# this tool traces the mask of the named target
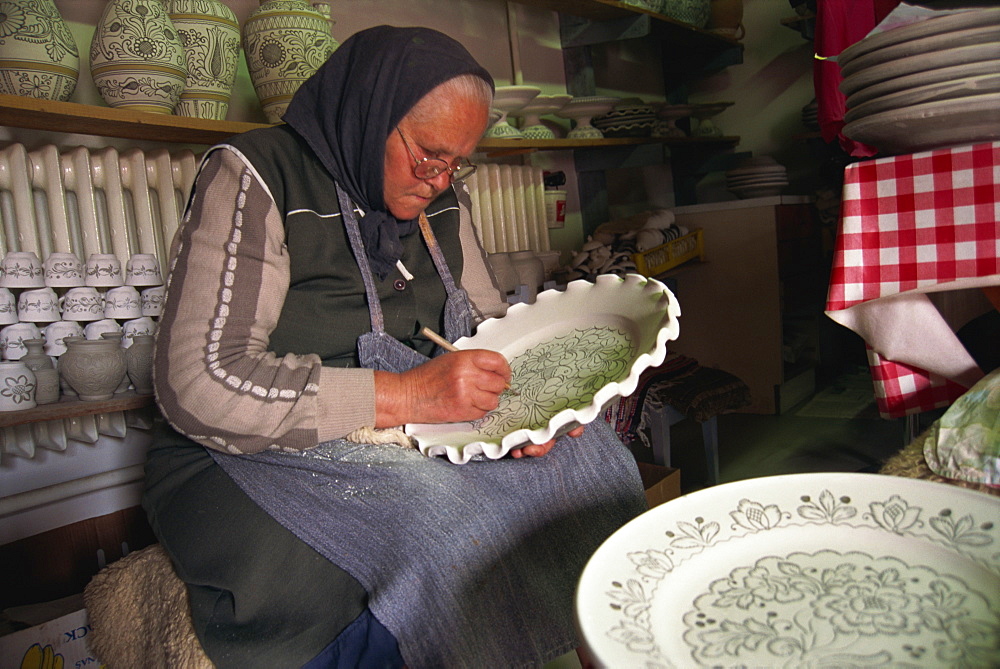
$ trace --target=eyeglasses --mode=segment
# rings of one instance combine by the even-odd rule
[[[441,159],[425,157],[417,158],[398,126],[397,131],[414,162],[413,173],[416,178],[423,180],[429,180],[438,176],[443,172],[447,172],[452,181],[461,181],[476,172],[477,166],[463,158],[458,159],[458,166],[453,166]]]

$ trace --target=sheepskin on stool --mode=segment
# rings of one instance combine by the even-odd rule
[[[99,661],[111,669],[143,667],[190,669],[214,669],[214,665],[204,653],[193,629],[186,587],[176,574],[168,556],[159,544],[153,544],[110,564],[94,576],[84,591],[84,601],[92,631],[88,635],[89,647]]]

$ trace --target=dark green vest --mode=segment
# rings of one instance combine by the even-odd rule
[[[247,157],[271,192],[284,221],[287,248],[291,265],[291,280],[277,328],[271,335],[269,349],[277,355],[318,353],[326,366],[357,367],[356,342],[359,335],[372,330],[364,285],[342,221],[333,178],[299,136],[285,125],[242,134],[229,142]],[[447,295],[420,232],[416,231],[401,238],[404,250],[401,260],[414,279],[408,281],[395,267],[382,282],[375,279],[388,334],[429,356],[435,345],[416,335],[424,325],[443,333],[443,309]],[[427,210],[429,220],[456,282],[460,284],[462,265],[457,197],[448,189]]]

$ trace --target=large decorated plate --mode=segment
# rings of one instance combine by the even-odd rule
[[[663,363],[667,341],[678,337],[680,308],[673,294],[660,281],[637,275],[602,275],[593,283],[581,280],[569,283],[564,291],[548,290],[538,294],[535,304],[514,304],[503,318],[488,320],[480,324],[475,335],[454,342],[457,349],[492,349],[504,355],[512,367],[512,389],[501,395],[499,407],[475,422],[440,424],[410,424],[404,429],[415,439],[421,452],[429,456],[446,455],[452,463],[462,464],[479,454],[495,459],[504,456],[513,448],[531,442],[540,444],[598,417],[609,403],[634,391],[643,370]]]
[[[1000,498],[942,483],[872,474],[817,473],[758,478],[708,488],[656,507],[623,526],[596,551],[583,572],[576,595],[576,623],[598,666],[615,667],[1000,667]]]

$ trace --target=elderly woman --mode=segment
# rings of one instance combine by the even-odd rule
[[[575,647],[571,595],[588,556],[612,532],[646,507],[632,457],[603,422],[575,430],[573,437],[516,449],[509,458],[457,466],[386,441],[381,430],[412,422],[447,422],[475,420],[496,407],[511,373],[502,355],[482,350],[442,354],[418,332],[426,326],[458,339],[486,316],[501,315],[504,307],[471,224],[468,196],[460,181],[475,169],[468,161],[488,123],[493,81],[460,44],[433,30],[381,26],[352,36],[296,94],[281,126],[246,133],[206,152],[182,226],[174,240],[167,298],[155,351],[156,396],[164,418],[148,456],[145,505],[155,531],[189,590],[194,626],[205,651],[217,666],[537,666]]]

